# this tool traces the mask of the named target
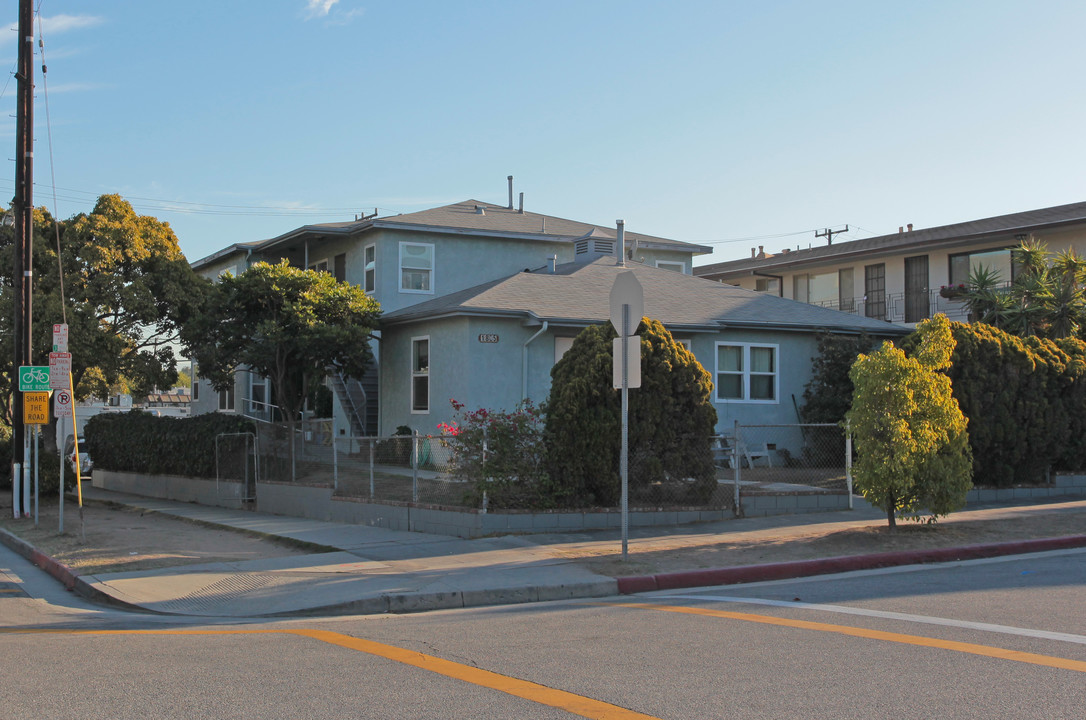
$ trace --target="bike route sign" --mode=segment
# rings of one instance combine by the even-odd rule
[[[19,390],[22,392],[38,392],[51,390],[50,385],[50,368],[47,366],[19,366]]]

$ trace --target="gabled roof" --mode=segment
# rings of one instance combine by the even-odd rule
[[[698,266],[693,271],[700,276],[718,276],[744,274],[748,271],[770,272],[802,264],[831,263],[858,255],[873,256],[937,247],[950,247],[992,240],[1013,240],[1014,235],[1086,222],[1086,202],[1069,204],[948,225],[843,242],[773,255],[763,258],[751,258]]]
[[[453,204],[412,213],[383,217],[373,217],[347,222],[305,225],[282,235],[256,243],[239,244],[192,263],[195,269],[234,250],[265,251],[277,245],[294,242],[304,238],[351,235],[377,229],[397,229],[501,238],[571,242],[590,234],[616,239],[615,229],[537,213],[533,213],[469,199]],[[711,247],[626,231],[625,240],[628,247],[634,244],[649,249],[679,250],[696,254],[712,253]]]
[[[591,262],[561,264],[554,271],[523,272],[385,314],[381,323],[391,325],[454,316],[512,316],[534,321],[547,321],[555,325],[581,326],[608,321],[610,314],[610,292],[618,273],[632,271],[644,290],[644,314],[662,322],[671,329],[717,332],[723,328],[747,328],[809,331],[819,329],[887,335],[907,334],[909,329],[889,323],[751,291],[689,275],[636,263],[618,266],[613,258],[602,257]]]

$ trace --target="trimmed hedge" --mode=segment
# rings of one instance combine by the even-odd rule
[[[159,417],[144,411],[135,410],[125,413],[103,413],[92,418],[85,424],[84,433],[87,448],[96,468],[113,471],[206,478],[215,478],[215,437],[222,433],[250,432],[254,430],[252,420],[235,415],[213,413],[184,418]]]
[[[953,385],[953,393],[969,422],[968,431],[973,457],[975,484],[1001,487],[1043,482],[1048,469],[1079,471],[1086,468],[1086,344],[1073,338],[1054,341],[1031,337],[1022,339],[982,323],[950,323],[957,344],[948,373]],[[916,344],[913,335],[902,344],[910,352]]]

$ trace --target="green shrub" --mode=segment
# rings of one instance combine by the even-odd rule
[[[1043,482],[1049,469],[1086,470],[1086,344],[1074,339],[1047,340],[1034,337],[1020,338],[983,323],[950,323],[956,344],[951,367],[945,372],[952,381],[954,395],[969,422],[969,443],[972,450],[974,481],[978,484],[1002,487]],[[915,348],[915,338],[911,335],[903,345],[907,348]]]
[[[158,475],[177,475],[190,477],[211,478],[216,477],[215,458],[215,437],[223,433],[253,432],[253,420],[235,415],[212,413],[185,418],[159,417],[143,411],[135,410],[127,413],[104,413],[91,418],[84,427],[85,447],[97,469]]]
[[[697,505],[706,502],[717,487],[710,443],[715,432],[716,412],[711,402],[712,384],[709,374],[683,345],[676,343],[661,323],[644,317],[639,326],[642,386],[629,392],[629,497],[651,502],[668,487],[668,498]],[[556,499],[565,504],[613,506],[620,501],[621,394],[613,388],[612,340],[617,336],[610,324],[590,326],[578,335],[571,348],[552,369],[552,385],[545,426],[546,466]]]

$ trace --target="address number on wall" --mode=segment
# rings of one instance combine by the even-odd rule
[[[483,333],[478,336],[478,341],[481,343],[499,343],[499,335],[497,334]]]

